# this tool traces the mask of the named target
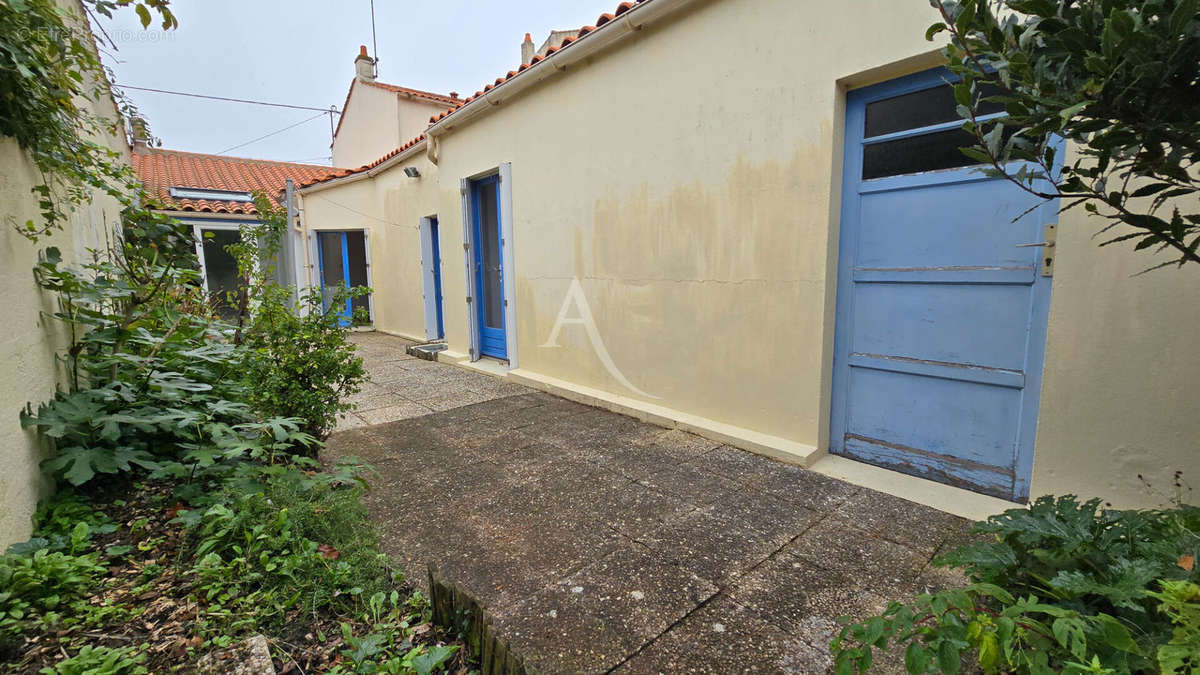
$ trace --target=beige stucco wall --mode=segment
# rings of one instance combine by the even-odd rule
[[[63,230],[34,244],[15,231],[13,226],[32,219],[40,223],[40,213],[31,188],[43,181],[27,155],[11,138],[0,138],[0,283],[6,302],[5,328],[0,332],[0,464],[5,468],[0,475],[0,549],[30,536],[31,518],[38,499],[50,488],[38,469],[44,450],[35,434],[20,428],[19,413],[30,402],[36,410],[38,403],[52,398],[61,374],[54,355],[68,344],[63,325],[46,315],[57,310],[56,298],[37,287],[32,271],[40,252],[51,246],[58,247],[66,261],[86,260],[88,248],[102,248],[107,240],[104,232],[118,222],[119,208],[115,200],[102,196],[75,211]],[[98,139],[106,145],[123,153],[126,163],[130,152],[123,135]],[[110,100],[100,105],[101,112],[115,117],[115,108]]]
[[[364,230],[368,232],[371,262],[371,282],[374,293],[373,324],[378,330],[424,340],[425,329],[419,222],[422,217],[436,215],[437,171],[422,153],[411,161],[399,165],[373,179],[362,180],[302,196],[303,222],[310,230]],[[422,172],[422,178],[412,179],[404,175],[402,168],[410,164]],[[443,246],[443,257],[448,253]]]
[[[430,118],[447,110],[450,107],[417,98],[408,98],[403,95],[398,95],[397,115],[400,143],[392,148],[387,149],[377,157],[382,155],[419,136],[429,125]]]
[[[933,15],[925,3],[864,0],[819,4],[786,0],[704,1],[664,24],[645,28],[626,44],[582,63],[442,137],[439,166],[422,168],[421,188],[404,182],[399,166],[371,180],[389,181],[392,207],[378,194],[374,203],[413,222],[416,215],[441,214],[445,325],[451,351],[469,350],[459,181],[511,162],[519,370],[823,449],[827,448],[845,89],[925,69],[935,63],[923,34]],[[1200,378],[1200,362],[1188,348],[1200,325],[1200,308],[1192,301],[1198,270],[1168,270],[1132,277],[1155,260],[1126,246],[1099,250],[1090,235],[1098,228],[1080,212],[1062,218],[1033,481],[1033,492],[1102,494],[1122,506],[1162,502],[1140,488],[1139,471],[1166,493],[1175,468],[1200,484],[1193,382]],[[601,336],[618,369],[646,396],[627,389],[607,372],[580,325],[565,326],[555,347],[544,347],[572,278],[580,280]],[[419,316],[419,272],[393,287],[382,286],[381,249],[373,245],[377,308]],[[398,259],[416,253],[417,235],[389,238],[383,255]]]
[[[1172,267],[1138,274],[1169,257],[1132,251],[1132,242],[1098,248],[1100,223],[1077,209],[1061,215],[1047,346],[1046,362],[1032,485],[1033,494],[1068,493],[1101,497],[1123,506],[1161,506],[1175,496],[1173,473],[1182,470],[1182,478],[1198,491],[1182,493],[1186,501],[1200,503],[1200,417],[1195,414],[1200,400],[1197,390],[1200,374],[1196,335],[1200,335],[1200,266]]]
[[[879,0],[820,4],[821,21],[813,21],[814,6],[782,0],[724,0],[700,3],[677,18],[642,30],[628,45],[572,67],[563,76],[444,138],[439,170],[444,184],[511,161],[520,368],[813,446],[822,444],[832,327],[827,310],[832,298],[830,259],[837,233],[830,224],[838,199],[833,172],[840,162],[841,77],[930,49],[923,36],[932,12],[918,2],[899,12],[896,3]],[[601,335],[619,370],[651,399],[626,389],[608,373],[580,326],[566,327],[556,348],[544,347],[572,278],[579,278]],[[452,350],[466,351],[466,320],[447,325]],[[839,38],[829,26],[851,26],[868,41]],[[443,232],[461,231],[447,216]],[[445,275],[461,284],[462,272]],[[464,295],[448,287],[448,299]]]
[[[395,94],[360,82],[354,82],[352,91],[342,115],[332,147],[332,165],[338,167],[353,168],[369,164],[402,143],[397,122],[397,99]]]
[[[407,96],[356,81],[332,146],[333,167],[354,168],[370,164],[421,134],[429,124],[430,117],[445,111],[446,106]]]

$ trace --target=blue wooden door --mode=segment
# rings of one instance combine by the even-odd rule
[[[505,330],[503,277],[500,228],[499,179],[497,175],[472,182],[472,207],[474,235],[473,250],[477,293],[475,312],[479,328],[481,354],[507,360],[507,342]]]
[[[947,72],[939,69],[848,93],[830,447],[833,453],[1006,499],[1021,500],[1028,498],[1051,278],[1042,271],[1043,248],[1019,245],[1042,242],[1045,226],[1053,222],[1057,204],[1043,204],[1006,180],[986,178],[957,148],[974,143],[960,128]]]

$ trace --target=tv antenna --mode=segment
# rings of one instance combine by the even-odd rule
[[[379,74],[378,71],[378,54],[376,36],[375,14],[374,7],[374,0],[370,0],[371,21],[372,33],[372,63],[374,71],[374,76],[377,78]]]

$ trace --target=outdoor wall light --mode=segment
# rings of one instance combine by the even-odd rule
[[[412,178],[417,178],[421,175],[419,171],[416,167],[409,166],[404,168],[404,173],[407,177]]]

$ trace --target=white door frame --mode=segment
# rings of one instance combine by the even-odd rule
[[[492,175],[498,175],[500,235],[506,351],[509,369],[518,368],[517,329],[517,308],[515,294],[515,270],[512,183],[512,162],[505,162],[494,168],[459,180],[462,205],[464,264],[467,294],[469,359],[473,362],[481,359],[478,313],[475,306],[480,294],[476,282],[476,274],[473,251],[477,244],[474,240],[474,216],[472,208],[471,189],[472,181]]]

